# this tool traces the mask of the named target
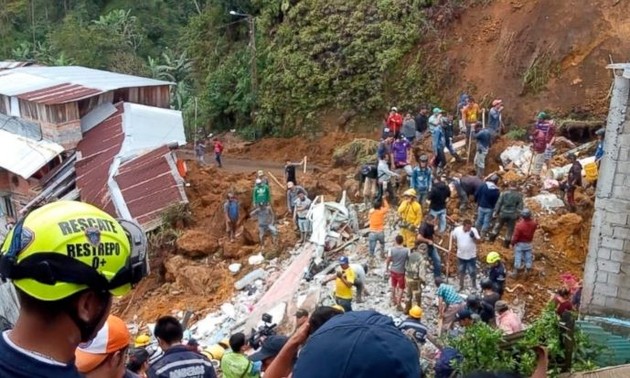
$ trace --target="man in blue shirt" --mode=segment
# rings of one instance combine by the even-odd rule
[[[155,326],[154,334],[158,340],[160,347],[165,351],[163,356],[150,367],[148,374],[148,378],[161,378],[193,376],[192,371],[195,377],[204,378],[216,378],[214,367],[210,361],[204,356],[190,350],[184,345],[181,342],[183,338],[183,328],[177,319],[171,316],[165,316],[158,319]]]
[[[474,137],[476,141],[477,147],[477,151],[474,158],[474,163],[477,175],[482,178],[484,177],[485,165],[485,161],[489,150],[491,145],[492,137],[492,132],[488,129],[482,129],[481,123],[475,123],[475,133]]]
[[[428,157],[424,154],[419,157],[419,165],[413,168],[411,182],[411,187],[416,191],[418,201],[423,207],[429,192],[431,188],[432,178],[432,172],[428,165]]]
[[[605,128],[604,130],[603,128],[596,131],[597,141],[598,139],[597,147],[595,153],[595,162],[599,165],[601,159],[602,159],[604,152],[604,146]]]
[[[492,106],[489,111],[488,116],[488,129],[493,133],[495,138],[500,135],[501,131],[501,113],[503,109],[503,105],[502,100],[496,99],[492,102]]]
[[[444,152],[445,144],[445,137],[444,130],[441,125],[442,125],[442,115],[443,111],[439,108],[433,108],[433,116],[430,117],[429,122],[430,131],[432,136],[432,144],[434,155],[435,155],[434,166],[439,172],[446,164],[446,160]]]
[[[475,198],[478,205],[477,218],[475,226],[481,233],[482,239],[486,234],[490,228],[490,224],[496,203],[498,202],[500,195],[500,191],[497,185],[499,178],[495,173],[486,182],[484,185],[480,186],[475,194]]]

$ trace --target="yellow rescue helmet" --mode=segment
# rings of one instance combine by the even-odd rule
[[[201,352],[205,355],[210,359],[212,359],[220,361],[225,353],[225,349],[220,345],[216,344],[206,348]]]
[[[225,350],[230,349],[229,339],[227,338],[225,338],[220,341],[219,341],[218,345],[222,346]]]
[[[416,193],[415,189],[411,188],[409,189],[407,189],[403,194],[403,196],[407,196],[416,197],[417,194]]]
[[[16,287],[31,297],[44,301],[58,301],[88,288],[98,291],[108,291],[114,295],[123,295],[129,291],[132,285],[148,274],[148,265],[146,249],[146,237],[139,225],[130,221],[118,221],[103,211],[89,204],[75,201],[58,201],[46,205],[32,212],[18,222],[10,231],[0,249],[0,276],[12,280]]]
[[[332,306],[331,307],[338,310],[343,313],[345,312],[344,308],[341,306],[337,304],[336,304]]]
[[[486,261],[488,264],[492,264],[501,260],[501,258],[498,252],[494,251],[491,252],[490,251],[486,257]]]
[[[421,319],[423,315],[423,311],[420,306],[416,305],[414,305],[409,311],[409,316],[416,319]]]
[[[150,343],[150,336],[146,334],[141,334],[136,337],[134,341],[134,347],[137,348],[143,348],[149,345]]]

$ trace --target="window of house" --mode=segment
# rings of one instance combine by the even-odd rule
[[[15,210],[11,201],[11,196],[7,194],[3,195],[0,195],[0,217],[10,217],[14,219],[15,219]]]

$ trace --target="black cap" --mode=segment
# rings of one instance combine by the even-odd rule
[[[455,316],[458,321],[469,319],[472,319],[472,312],[468,309],[465,308],[458,311]]]
[[[263,361],[269,358],[277,356],[287,341],[288,337],[280,335],[273,335],[268,337],[263,341],[260,350],[248,357],[252,361]]]

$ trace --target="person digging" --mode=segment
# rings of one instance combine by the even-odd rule
[[[260,203],[251,213],[250,211],[250,216],[256,216],[257,218],[259,233],[259,241],[261,249],[264,249],[264,236],[268,231],[272,236],[272,241],[274,245],[277,245],[278,239],[278,231],[274,224],[275,222],[275,216],[270,206]]]

